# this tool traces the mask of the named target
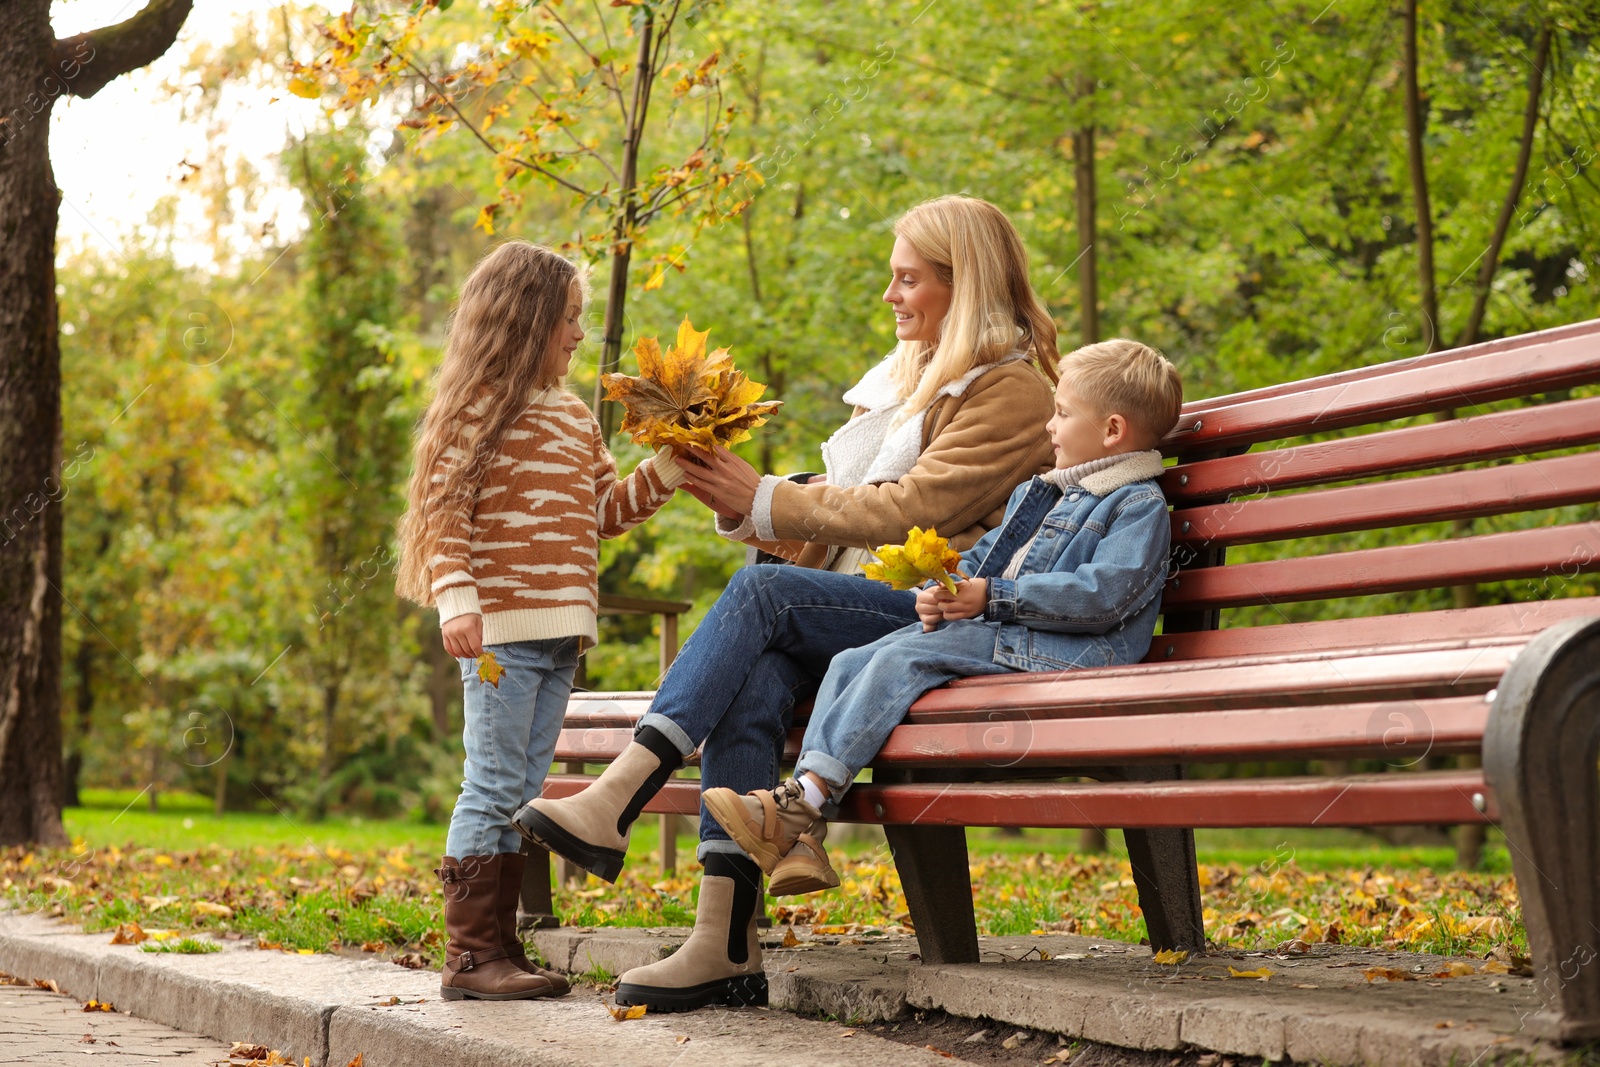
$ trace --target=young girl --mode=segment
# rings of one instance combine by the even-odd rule
[[[566,978],[530,963],[515,929],[515,908],[526,862],[510,818],[522,803],[540,795],[564,715],[578,656],[596,641],[598,540],[618,536],[647,518],[668,500],[684,475],[668,451],[656,454],[621,481],[592,412],[560,383],[585,332],[580,321],[589,290],[579,267],[547,249],[524,241],[508,241],[487,254],[466,280],[452,321],[434,398],[421,424],[401,536],[398,594],[439,609],[444,647],[460,660],[464,687],[464,782],[453,813],[441,867],[448,941],[441,985],[443,999],[523,999],[567,993]],[[481,680],[477,656],[492,651],[503,673],[496,682]]]

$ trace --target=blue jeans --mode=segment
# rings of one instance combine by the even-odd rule
[[[857,775],[871,761],[916,700],[925,693],[955,678],[1014,672],[993,660],[1000,625],[975,618],[942,623],[933,631],[924,633],[920,622],[894,632],[870,644],[843,652],[835,658],[819,689],[802,744],[796,772],[812,771],[830,784],[832,797],[837,802]],[[974,724],[974,738],[983,744],[985,734],[996,730],[992,722]]]
[[[638,724],[660,730],[686,757],[702,746],[702,789],[725,786],[739,793],[776,786],[784,739],[795,703],[813,694],[836,654],[873,641],[915,619],[914,594],[859,577],[787,565],[754,565],[739,569],[666,674],[648,712]],[[743,853],[702,807],[700,859],[712,852]]]
[[[522,839],[509,820],[522,804],[540,795],[565,714],[578,658],[577,636],[487,645],[504,671],[497,688],[478,679],[476,659],[459,658],[464,689],[464,779],[447,834],[446,854],[455,858],[517,852]]]

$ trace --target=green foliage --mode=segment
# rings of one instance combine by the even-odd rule
[[[690,77],[715,52],[721,102],[702,176],[734,176],[715,193],[729,219],[667,206],[635,238],[658,286],[631,293],[620,346],[693,317],[786,407],[738,451],[768,473],[821,469],[818,445],[849,414],[839,395],[894,344],[892,319],[880,301],[895,216],[925,197],[959,190],[991,198],[1017,223],[1066,351],[1082,336],[1072,134],[1094,127],[1100,334],[1139,336],[1173,356],[1194,399],[1412,355],[1463,337],[1484,256],[1512,185],[1535,45],[1544,27],[1553,33],[1526,181],[1515,200],[1478,336],[1487,339],[1600,316],[1600,198],[1593,11],[1566,3],[1424,7],[1419,43],[1441,321],[1420,316],[1415,219],[1405,147],[1398,14],[1377,0],[1221,9],[1195,2],[1124,8],[946,0],[915,18],[899,3],[698,5],[665,46],[662,67]],[[368,109],[329,116],[274,161],[208,156],[194,177],[214,228],[211,267],[198,269],[175,247],[172,203],[127,242],[123,260],[83,253],[59,264],[63,372],[64,692],[69,750],[81,782],[157,793],[182,789],[265,812],[446,815],[459,780],[459,672],[439,647],[436,619],[393,599],[390,572],[411,428],[424,407],[456,287],[490,242],[476,224],[488,206],[495,231],[597,251],[620,202],[616,185],[593,201],[487,150],[415,74],[453,78],[448,95],[491,143],[596,191],[621,129],[599,73],[582,85],[577,45],[535,10],[455,5],[402,20],[405,63],[379,72],[372,40],[337,40]],[[693,601],[679,636],[686,639],[744,554],[713,534],[706,510],[682,494],[645,525],[601,548],[603,592]],[[314,56],[286,55],[277,19],[242,27],[228,48],[197,51],[177,93],[204,120],[236,82],[316,94]],[[658,619],[608,615],[586,665],[590,688],[648,688],[658,676]],[[656,196],[707,136],[705,82],[653,113],[640,197]],[[1235,623],[1449,606],[1448,589],[1236,612]],[[1594,578],[1564,574],[1480,589],[1485,604],[1596,592]],[[252,213],[258,187],[295,187],[306,205],[298,228],[267,232]],[[1445,525],[1325,537],[1296,551],[1345,550],[1455,532]],[[594,388],[607,267],[569,385],[583,396]],[[544,115],[520,82],[547,45],[560,53],[531,84],[570,95],[573,123]],[[617,31],[603,60],[626,75],[635,9],[593,15]],[[1593,507],[1472,523],[1474,532],[1594,517]],[[645,454],[619,437],[613,446],[625,471]],[[288,12],[294,27],[310,32],[323,16]],[[597,48],[601,23],[585,21],[577,36]]]

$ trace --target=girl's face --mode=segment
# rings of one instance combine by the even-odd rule
[[[581,292],[577,282],[573,282],[569,291],[568,305],[562,319],[558,321],[551,338],[549,356],[551,368],[557,378],[568,373],[574,351],[586,335],[581,320],[583,308]]]
[[[936,342],[938,338],[938,330],[951,304],[952,286],[941,281],[932,264],[925,260],[904,237],[897,237],[891,255],[892,279],[882,298],[894,308],[897,338],[904,341]]]

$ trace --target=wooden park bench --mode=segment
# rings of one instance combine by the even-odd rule
[[[1177,461],[1162,478],[1172,508],[1173,560],[1162,629],[1145,661],[1135,666],[967,679],[924,696],[873,763],[872,780],[848,793],[841,819],[884,825],[925,962],[978,960],[965,826],[1122,828],[1152,949],[1206,949],[1192,828],[1499,824],[1508,840],[1549,1033],[1567,1041],[1600,1038],[1600,596],[1582,596],[1580,575],[1600,569],[1600,452],[1600,320],[1188,404],[1163,450]],[[600,765],[622,751],[650,693],[587,693],[573,698],[556,759]],[[1327,776],[1188,778],[1184,765],[1361,760],[1371,771]],[[647,810],[697,815],[698,782],[673,780]],[[1443,607],[1453,588],[1513,582],[1486,590],[1487,606]],[[1333,619],[1297,622],[1299,604],[1341,601]],[[558,774],[546,783],[546,796],[570,796],[590,779]]]

